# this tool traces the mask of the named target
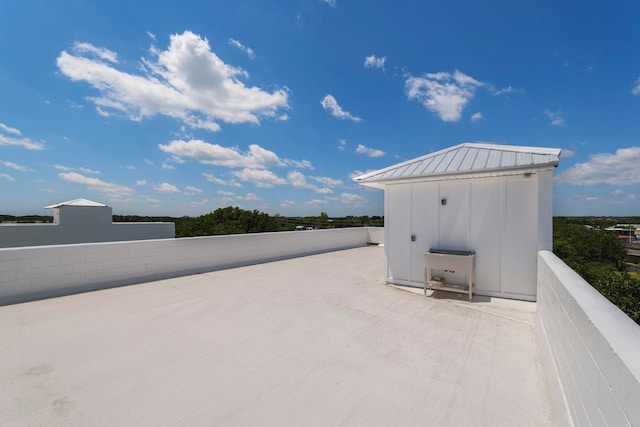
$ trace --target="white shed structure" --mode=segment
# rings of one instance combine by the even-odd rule
[[[561,149],[499,145],[482,143],[465,143],[353,178],[359,184],[384,190],[386,277],[388,284],[423,286],[424,276],[424,252],[434,249],[461,251],[475,251],[475,294],[529,300],[536,300],[537,250],[552,250],[552,173],[559,160]],[[468,279],[464,273],[440,271],[437,273],[450,283],[466,283]]]

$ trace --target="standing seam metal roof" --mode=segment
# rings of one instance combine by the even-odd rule
[[[472,173],[480,173],[485,174],[491,172],[499,175],[509,171],[525,169],[540,169],[557,166],[562,149],[502,145],[482,143],[465,143],[420,157],[356,177],[354,181],[365,184],[383,181],[399,180],[422,177],[427,178],[435,178],[441,176],[448,176],[453,178],[457,175],[466,175]]]

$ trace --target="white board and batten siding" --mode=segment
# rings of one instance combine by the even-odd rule
[[[536,300],[537,252],[542,249],[551,249],[552,235],[552,172],[561,150],[479,144],[463,144],[453,148],[358,177],[356,182],[385,190],[385,231],[386,281],[395,284],[422,286],[424,278],[424,253],[431,248],[476,251],[475,294],[529,300]],[[465,283],[468,278],[461,272],[439,272],[447,281]]]

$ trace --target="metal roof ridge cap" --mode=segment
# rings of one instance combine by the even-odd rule
[[[553,162],[515,166],[507,168],[500,167],[485,169],[477,169],[464,171],[444,172],[436,174],[430,174],[401,177],[393,177],[380,179],[376,181],[368,182],[366,183],[369,184],[375,182],[383,183],[388,182],[397,182],[426,179],[436,179],[449,176],[449,177],[475,175],[489,175],[498,172],[514,172],[527,173],[528,171],[535,172],[555,167],[558,162],[553,161]]]
[[[559,155],[562,150],[561,148],[536,147],[528,146],[508,145],[498,144],[494,144],[486,142],[466,142],[460,145],[465,145],[471,147],[486,149],[521,152],[536,154],[552,154]]]
[[[464,146],[469,143],[464,143],[443,149],[427,154],[392,165],[384,168],[369,172],[359,176],[352,178],[353,181],[358,182],[362,180],[366,179],[374,175],[383,173],[393,169],[397,168],[432,157],[460,148]]]

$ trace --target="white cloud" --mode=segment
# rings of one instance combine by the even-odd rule
[[[310,161],[304,159],[300,161],[293,160],[289,159],[285,159],[284,161],[287,165],[291,165],[297,168],[301,168],[302,169],[306,168],[311,170],[315,169],[311,163]]]
[[[318,194],[326,195],[331,194],[333,194],[333,190],[327,187],[323,187],[325,188],[315,188],[314,191]]]
[[[514,94],[524,92],[520,89],[515,89],[510,85],[502,89],[498,90],[494,93],[495,96],[504,95]]]
[[[70,167],[62,165],[54,165],[54,169],[61,170],[67,172],[71,172],[76,171],[88,174],[100,174],[100,172],[98,171],[87,168],[81,167]]]
[[[635,95],[640,95],[640,76],[635,82],[632,90],[632,94]]]
[[[199,188],[189,185],[185,187],[186,194],[189,195],[193,195],[198,194],[203,192],[203,190]]]
[[[629,194],[627,197],[628,200],[635,200],[636,198],[636,194]]]
[[[8,161],[6,161],[0,160],[0,165],[2,165],[5,167],[19,171],[26,172],[33,171],[33,170],[21,165]]]
[[[255,57],[255,52],[250,48],[244,45],[237,40],[230,38],[229,40],[229,44],[235,47],[236,47],[245,53],[250,59],[254,59]]]
[[[153,33],[149,31],[146,31],[147,36],[153,40],[155,41],[156,39],[156,35]]]
[[[15,179],[11,176],[7,174],[1,173],[0,174],[0,178],[6,179],[6,180],[10,181],[14,181]]]
[[[347,174],[350,179],[353,179],[360,176],[374,171],[376,169],[369,169],[371,170],[363,171],[359,170],[355,170]]]
[[[365,146],[361,144],[359,144],[355,151],[355,152],[359,154],[363,154],[369,157],[380,157],[385,155],[386,153],[385,152],[381,150],[368,147]]]
[[[254,201],[261,200],[261,198],[260,198],[254,193],[249,192],[244,196],[236,196],[236,199],[246,201]]]
[[[336,187],[341,186],[344,184],[342,180],[338,179],[334,179],[329,177],[320,177],[312,176],[309,178],[326,186],[332,187]]]
[[[575,152],[571,150],[566,149],[562,149],[561,153],[560,154],[560,158],[567,158],[571,157],[575,155]]]
[[[307,207],[320,207],[326,205],[327,205],[328,202],[325,200],[317,199],[313,199],[304,203],[304,206]]]
[[[75,184],[83,185],[91,190],[105,193],[115,198],[120,198],[124,196],[128,196],[134,193],[131,188],[112,183],[106,182],[94,177],[86,177],[75,172],[65,172],[58,175],[64,181]]]
[[[180,193],[180,190],[175,186],[169,183],[165,182],[158,185],[153,188],[155,191],[167,193]]]
[[[20,136],[21,134],[20,130],[8,126],[2,123],[0,123],[0,130],[5,131],[3,132],[15,135]]]
[[[210,173],[203,173],[202,175],[210,182],[221,185],[242,188],[242,185],[234,179],[228,180],[223,179],[216,176]]]
[[[305,175],[300,172],[296,170],[289,173],[287,177],[291,185],[296,188],[315,188],[314,184],[307,183]]]
[[[107,49],[98,48],[85,43],[75,43],[83,49],[74,48],[74,55],[63,50],[56,60],[61,73],[76,82],[86,82],[99,92],[98,96],[85,98],[95,104],[102,112],[123,114],[131,120],[138,121],[158,115],[163,115],[177,119],[191,127],[215,131],[220,129],[218,121],[229,123],[259,123],[260,117],[274,117],[279,109],[288,108],[288,93],[286,89],[278,89],[268,92],[254,86],[249,88],[239,79],[249,77],[244,70],[225,64],[210,48],[208,41],[189,31],[171,36],[169,47],[165,50],[152,49],[155,57],[142,60],[142,74],[131,74],[114,68]],[[98,58],[83,56],[86,52],[98,54]]]
[[[366,56],[364,63],[364,67],[367,68],[379,68],[384,69],[385,63],[387,58],[386,57],[376,57],[375,55],[371,55],[367,57]]]
[[[342,151],[344,151],[345,148],[347,143],[346,144],[346,140],[342,139],[340,139],[338,149]]]
[[[175,167],[166,162],[163,162],[161,166],[162,169],[169,170],[175,170]]]
[[[136,185],[140,186],[144,186],[148,185],[148,184],[147,180],[138,180],[137,182],[136,180]]]
[[[193,140],[187,141],[179,140],[175,140],[166,145],[159,144],[159,148],[163,151],[172,154],[178,157],[185,157],[194,159],[204,164],[208,164],[220,166],[233,167],[262,168],[274,166],[284,166],[285,162],[280,159],[274,152],[265,149],[255,144],[249,145],[249,152],[242,152],[236,147],[225,147],[200,140]]]
[[[343,203],[352,204],[358,203],[364,200],[361,196],[355,194],[349,193],[342,193],[340,198]]]
[[[424,105],[428,110],[438,114],[442,120],[447,122],[460,120],[462,111],[474,96],[475,90],[484,84],[457,70],[453,74],[444,72],[426,74],[422,77],[414,77],[410,75],[406,75],[405,85],[408,99],[415,99]]]
[[[601,153],[590,156],[588,162],[576,164],[556,176],[555,179],[557,183],[581,186],[586,186],[603,184],[616,185],[635,185],[640,184],[640,170],[637,168],[640,163],[640,147],[620,148],[614,153]]]
[[[474,122],[481,120],[483,117],[482,113],[480,112],[476,112],[478,113],[474,113],[471,117],[471,121]]]
[[[618,189],[617,189],[613,191],[612,190],[611,195],[616,196],[618,196],[624,194],[622,190]]]
[[[225,196],[235,196],[235,194],[236,193],[227,191],[219,190],[218,189],[217,194]]]
[[[35,142],[25,137],[21,137],[21,133],[18,129],[10,127],[0,122],[0,146],[19,146],[24,148],[28,150],[43,150],[45,145],[41,142]]]
[[[254,169],[246,168],[241,171],[235,171],[231,173],[241,181],[251,183],[260,188],[271,188],[277,185],[281,185],[286,184],[286,180],[278,176],[269,170],[261,169]]]
[[[338,104],[336,100],[332,95],[328,94],[322,99],[321,104],[325,111],[327,111],[335,117],[342,120],[347,119],[357,122],[360,122],[362,119],[358,117],[354,116],[350,113],[343,110]]]
[[[291,207],[296,205],[296,203],[294,201],[290,200],[286,200],[280,204],[280,207],[286,208]]]
[[[551,120],[551,125],[556,126],[561,126],[565,124],[565,120],[559,112],[554,112],[547,110],[546,109],[543,113]]]
[[[103,48],[96,47],[88,43],[80,42],[76,42],[73,46],[73,51],[79,54],[89,53],[94,55],[101,59],[108,61],[112,63],[118,63],[117,54],[114,52],[107,49]]]
[[[336,6],[336,0],[321,0],[328,4],[332,7],[335,8]]]

